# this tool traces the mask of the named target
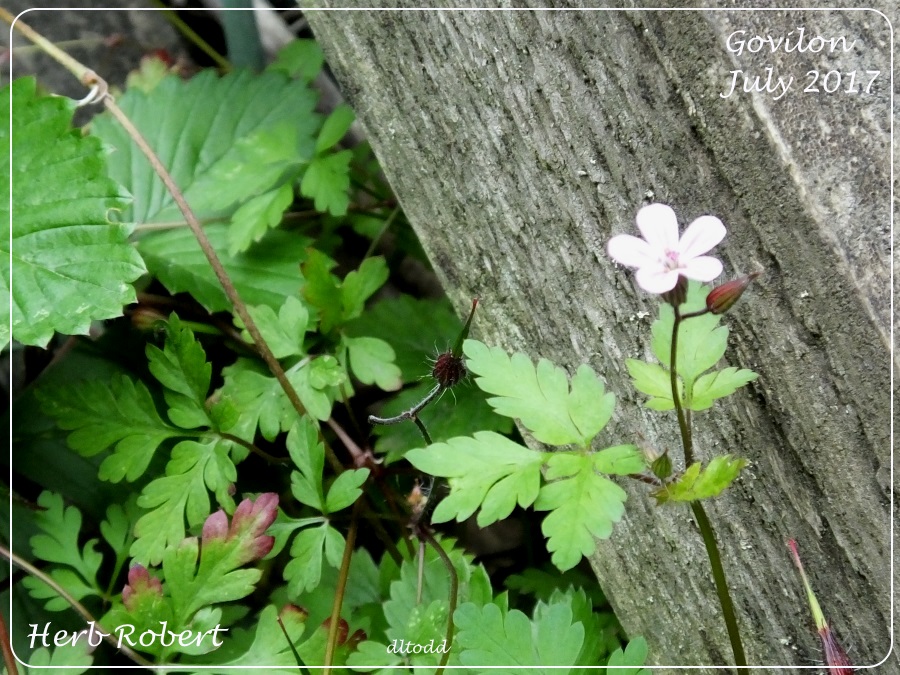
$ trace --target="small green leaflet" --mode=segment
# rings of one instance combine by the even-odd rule
[[[286,183],[275,189],[264,193],[252,198],[239,207],[232,216],[228,236],[229,246],[228,251],[229,255],[234,256],[248,249],[252,243],[259,242],[269,229],[277,227],[281,222],[284,212],[291,204],[293,200],[293,191],[290,184]]]
[[[291,77],[306,82],[311,82],[321,70],[324,62],[324,56],[321,49],[316,41],[311,39],[294,39],[280,50],[274,62],[268,66],[268,70],[282,72]]]
[[[459,631],[457,641],[463,650],[460,656],[461,664],[471,666],[506,666],[510,669],[491,670],[492,673],[512,674],[522,672],[516,668],[540,666],[576,666],[584,638],[584,628],[580,622],[573,622],[572,610],[563,604],[552,605],[533,621],[520,611],[513,609],[504,614],[496,604],[489,604],[479,607],[471,602],[459,606],[453,617]],[[549,675],[570,673],[569,669],[538,668],[527,672]]]
[[[735,480],[740,472],[749,462],[744,458],[734,458],[731,454],[714,457],[704,469],[699,461],[691,465],[676,481],[668,483],[653,493],[659,504],[674,501],[684,502],[695,501],[717,496]]]
[[[618,522],[624,513],[625,492],[611,480],[596,473],[598,463],[604,463],[602,452],[591,455],[568,453],[553,454],[548,461],[547,480],[555,480],[542,488],[534,506],[535,510],[547,510],[552,511],[542,522],[542,532],[548,537],[547,548],[552,554],[552,561],[559,570],[565,571],[573,567],[585,556],[592,554],[595,549],[594,538],[607,538],[611,535],[613,523]],[[643,468],[643,463],[634,459],[633,464],[626,460],[620,464],[622,470],[629,473],[632,466]]]
[[[47,667],[53,668],[52,672],[58,672],[67,675],[80,675],[87,672],[91,672],[91,666],[93,662],[92,656],[86,652],[83,642],[79,644],[67,644],[53,648],[52,652],[48,649],[43,647],[39,648],[26,658],[29,665],[25,666],[19,661],[19,674],[24,675],[36,675],[46,672]],[[4,667],[3,674],[7,672]]]
[[[121,316],[123,306],[137,299],[131,283],[145,271],[142,259],[127,240],[131,227],[125,224],[110,222],[108,214],[126,208],[128,194],[107,177],[106,155],[99,141],[71,128],[74,103],[66,97],[38,96],[34,78],[21,78],[12,83],[12,140],[9,136],[10,124],[9,107],[4,105],[0,118],[0,137],[12,150],[12,166],[4,155],[1,182],[12,189],[12,256],[6,236],[0,244],[0,295],[7,297],[12,282],[12,306],[3,301],[0,311],[0,349],[9,342],[11,317],[13,338],[25,344],[45,347],[54,333],[87,334],[92,320]],[[9,192],[0,199],[0,221],[10,223]],[[1,91],[4,98],[10,95],[9,85]]]
[[[197,674],[214,672],[218,675],[243,675],[261,664],[267,664],[266,675],[291,675],[297,672],[297,664],[278,622],[279,614],[278,609],[273,605],[267,605],[260,614],[253,638],[246,650],[241,655],[223,663],[217,663],[214,671],[198,669]],[[281,615],[282,623],[295,646],[305,631],[305,613],[287,606]],[[229,637],[240,645],[245,641],[242,629],[236,629],[233,634],[229,632]],[[269,669],[273,666],[283,666],[283,669]],[[203,663],[207,667],[213,664]]]
[[[265,305],[247,308],[258,329],[275,357],[280,359],[292,356],[305,354],[304,342],[306,333],[316,327],[310,323],[309,311],[299,298],[291,296],[287,298],[276,314],[273,308]],[[253,341],[246,329],[242,333],[242,337],[249,342]],[[240,328],[244,326],[236,315],[235,322]]]
[[[320,330],[324,333],[330,332],[333,328],[358,317],[362,314],[365,303],[387,280],[389,271],[383,257],[366,258],[358,269],[348,273],[342,282],[330,272],[337,264],[327,255],[315,249],[309,249],[302,269],[306,282],[303,291],[303,297],[311,305],[319,310]]]
[[[449,478],[452,493],[439,503],[432,516],[432,521],[438,523],[456,519],[459,523],[472,515],[479,507],[478,524],[483,527],[509,516],[516,504],[525,507],[530,506],[538,496],[541,480],[540,469],[545,459],[545,454],[527,449],[494,432],[478,432],[472,437],[460,437],[408,452],[405,457],[418,469],[431,475]]]
[[[395,354],[393,348],[386,342],[380,339],[372,337],[343,337],[343,343],[347,348],[350,367],[356,377],[364,384],[374,384],[384,391],[397,391],[402,385],[401,370],[394,364]]]
[[[694,384],[692,398],[690,402],[690,409],[697,411],[707,409],[712,406],[713,402],[717,399],[728,396],[736,391],[740,387],[758,378],[757,373],[747,369],[740,369],[733,367],[723,369],[702,375]]]
[[[523,425],[530,430],[538,441],[553,445],[575,444],[588,448],[594,436],[609,422],[616,400],[611,393],[605,393],[604,386],[592,369],[586,365],[580,366],[571,382],[571,390],[564,370],[545,359],[540,360],[536,368],[528,356],[517,352],[510,358],[501,348],[489,348],[476,340],[465,340],[464,347],[468,367],[476,376],[476,384],[487,393],[497,395],[487,400],[499,414],[520,419]]]
[[[646,641],[643,637],[636,637],[628,642],[625,650],[617,649],[610,657],[606,666],[616,666],[615,670],[607,671],[609,672],[622,675],[652,675],[653,671],[642,667],[646,660],[648,652],[648,647]],[[627,668],[623,666],[631,666],[631,668]]]
[[[339,567],[345,544],[343,535],[325,522],[320,526],[301,530],[294,539],[290,551],[292,559],[284,568],[284,577],[288,584],[289,595],[293,597],[318,585],[322,574],[323,556],[332,567]]]
[[[350,181],[349,170],[353,155],[352,150],[343,150],[336,152],[329,152],[347,132],[355,119],[354,113],[350,107],[343,105],[336,108],[324,122],[315,147],[316,155],[306,169],[301,181],[300,190],[302,195],[313,199],[317,211],[329,213],[334,216],[345,216],[348,210]]]

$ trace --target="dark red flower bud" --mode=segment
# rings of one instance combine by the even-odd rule
[[[733,306],[752,282],[762,274],[759,272],[753,272],[753,273],[732,281],[722,284],[711,291],[706,298],[706,304],[707,308],[711,313],[719,315],[724,313]]]
[[[349,624],[341,617],[338,622],[337,637],[337,644],[342,645],[348,640],[349,632]],[[322,626],[325,630],[330,630],[331,618],[329,617],[323,621]]]
[[[439,355],[434,364],[432,372],[432,376],[438,383],[443,390],[452,387],[465,377],[467,372],[463,359],[449,351]]]

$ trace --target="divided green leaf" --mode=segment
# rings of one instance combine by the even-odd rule
[[[538,496],[541,479],[540,469],[546,457],[545,453],[535,452],[493,432],[478,432],[472,437],[460,437],[407,452],[406,457],[419,471],[449,479],[451,494],[439,503],[432,516],[432,521],[438,523],[456,519],[459,523],[472,515],[479,507],[478,524],[483,527],[509,516],[516,504],[525,507],[530,506]]]
[[[757,373],[747,369],[740,369],[733,367],[730,367],[702,375],[694,384],[692,398],[690,402],[691,409],[697,411],[703,410],[712,406],[713,402],[717,399],[729,396],[742,386],[757,379]]]
[[[603,454],[589,455],[570,453],[556,453],[549,458],[546,479],[552,482],[542,488],[534,506],[536,510],[552,511],[542,522],[542,532],[548,537],[547,548],[551,552],[554,565],[562,571],[572,568],[585,556],[591,555],[595,548],[594,538],[607,538],[611,535],[613,523],[618,522],[624,513],[625,492],[611,480],[597,473],[597,463],[603,465],[607,458],[599,459]],[[630,470],[632,460],[626,460],[622,465],[623,469]]]
[[[476,340],[465,340],[464,347],[468,367],[476,376],[476,384],[487,393],[497,395],[487,400],[499,414],[520,419],[539,441],[553,445],[577,444],[583,447],[589,446],[593,438],[608,422],[614,409],[615,399],[611,393],[605,393],[604,386],[592,369],[586,365],[580,366],[571,381],[571,391],[565,371],[544,358],[540,360],[536,368],[527,355],[518,352],[510,358],[501,348],[489,348]]]
[[[166,389],[164,393],[166,401],[170,407],[168,413],[170,420],[182,429],[191,429],[211,426],[211,421],[207,413],[205,403],[211,379],[212,367],[207,361],[204,349],[194,337],[192,331],[183,324],[176,315],[172,314],[167,324],[165,345],[163,351],[151,344],[146,347],[150,371]]]
[[[34,78],[21,78],[12,83],[12,136],[10,140],[10,107],[4,105],[0,118],[0,139],[12,148],[11,156],[4,153],[2,183],[12,190],[12,252],[7,237],[0,238],[0,295],[7,297],[12,282],[12,302],[0,304],[0,349],[10,341],[10,317],[13,337],[24,344],[45,346],[55,332],[86,335],[93,320],[122,316],[123,306],[137,299],[131,283],[145,271],[142,259],[128,241],[129,225],[110,221],[110,214],[127,207],[127,193],[107,177],[106,155],[98,139],[87,137],[71,127],[74,104],[69,98],[37,95]],[[0,201],[0,221],[10,223],[9,192]],[[4,98],[10,95],[9,85],[1,91]]]
[[[229,255],[234,256],[248,249],[252,243],[260,241],[267,231],[278,226],[282,219],[284,213],[293,201],[293,191],[290,184],[286,183],[277,188],[251,198],[237,209],[232,216],[228,236],[229,244],[228,251]]]

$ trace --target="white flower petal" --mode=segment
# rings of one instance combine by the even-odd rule
[[[681,274],[690,279],[705,282],[711,281],[717,277],[722,273],[723,267],[722,263],[716,258],[709,256],[701,256],[689,260],[680,270]]]
[[[653,248],[662,253],[668,250],[677,250],[678,240],[678,226],[675,212],[667,205],[655,203],[641,208],[636,217],[637,224],[644,238]]]
[[[629,235],[623,235],[614,236],[608,243],[607,249],[610,256],[617,262],[626,266],[639,268],[646,266],[659,264],[658,256],[648,243],[642,239]]]
[[[661,266],[656,267],[643,267],[637,270],[635,277],[639,286],[644,290],[650,293],[659,294],[664,293],[673,289],[677,283],[679,274],[678,270],[669,270]]]
[[[721,220],[713,216],[703,216],[693,221],[687,228],[679,241],[678,248],[680,260],[684,261],[706,253],[722,241],[726,233],[726,229]]]

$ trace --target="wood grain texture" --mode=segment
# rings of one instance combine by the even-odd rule
[[[680,452],[674,415],[644,410],[623,366],[626,357],[649,357],[648,330],[657,306],[604,252],[611,234],[634,231],[634,214],[648,200],[671,203],[684,223],[709,212],[722,218],[730,232],[718,250],[729,276],[760,269],[765,275],[725,320],[733,332],[726,364],[754,368],[760,380],[695,419],[695,440],[700,458],[730,451],[753,462],[735,488],[706,507],[719,535],[750,661],[757,665],[812,665],[822,657],[785,539],[796,538],[822,605],[858,665],[877,663],[887,654],[890,641],[891,374],[890,35],[884,16],[868,11],[531,11],[485,12],[459,10],[418,12],[309,12],[310,22],[449,294],[461,310],[473,296],[482,299],[473,335],[491,344],[546,357],[571,369],[588,361],[618,396],[617,413],[600,442],[634,441],[637,429],[654,446]],[[687,508],[655,508],[642,485],[624,484],[629,495],[626,516],[591,561],[628,633],[646,635],[656,664],[728,664],[731,657],[702,544]],[[786,36],[801,25],[808,35],[856,41],[850,51],[737,54],[727,48],[730,34]],[[802,93],[812,71],[882,71],[870,95]],[[793,89],[776,102],[766,91],[722,97],[736,68],[764,75],[765,66],[795,78]]]

